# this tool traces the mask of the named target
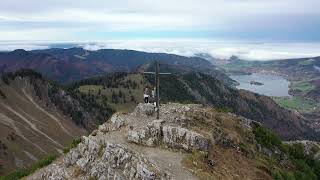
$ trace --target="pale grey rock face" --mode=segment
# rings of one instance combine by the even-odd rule
[[[159,144],[161,140],[161,135],[162,129],[161,131],[162,125],[161,127],[161,122],[157,121],[153,121],[155,122],[148,123],[147,126],[139,130],[129,130],[128,135],[128,140],[129,142],[133,142],[137,144],[143,144],[149,146],[155,146]]]
[[[125,124],[125,120],[118,114],[116,114],[111,117],[111,121],[113,125],[113,126],[112,130],[116,130],[123,126]]]
[[[147,116],[152,116],[155,112],[155,108],[153,104],[148,104],[150,103],[145,104],[141,103],[135,108],[134,114],[138,115]]]
[[[181,127],[177,127],[168,125],[162,125],[162,121],[154,121],[150,123],[145,127],[141,129],[137,130],[130,130],[128,133],[128,141],[149,146],[154,146],[162,144],[171,148],[182,149],[187,151],[198,150],[207,151],[209,146],[209,140],[200,134]]]
[[[33,180],[62,180],[71,179],[71,178],[64,168],[56,164],[53,164],[49,166],[51,167],[45,169],[45,171],[37,172],[35,175],[28,178],[26,179]]]
[[[135,153],[131,151],[125,147],[118,144],[107,143],[105,144],[99,144],[98,141],[92,140],[92,138],[84,138],[82,143],[79,144],[78,147],[72,150],[68,153],[64,159],[64,164],[67,166],[75,166],[80,168],[82,172],[96,178],[101,179],[160,179],[160,177],[165,176],[166,173],[164,172],[155,171],[153,165],[140,155]]]
[[[98,129],[99,131],[98,132],[106,133],[110,131],[115,131],[119,129],[123,126],[125,125],[125,121],[121,116],[121,115],[117,113],[118,114],[115,114],[111,117],[110,122],[111,123],[106,123],[99,126]]]
[[[171,147],[177,147],[188,151],[197,150],[208,151],[209,144],[209,140],[207,139],[203,136],[197,133],[184,128],[178,127],[168,126],[164,126],[163,129],[163,133],[164,139],[163,137],[163,142]]]
[[[174,166],[182,166],[172,173],[168,167],[167,161],[159,160],[158,154],[159,150],[166,158],[168,156],[174,159],[180,159],[176,156],[183,156],[180,154],[195,150],[208,151],[211,141],[205,135],[182,126],[188,119],[184,113],[194,108],[199,108],[195,105],[185,105],[171,104],[161,108],[161,120],[156,120],[154,113],[154,107],[150,104],[139,104],[133,113],[127,114],[114,114],[110,121],[102,125],[89,136],[81,138],[81,143],[62,158],[59,165],[50,165],[37,174],[26,179],[49,179],[55,175],[59,179],[88,179],[93,178],[103,180],[109,180],[141,179],[145,180],[162,179],[176,179],[181,176],[185,175],[186,179],[197,179],[184,171],[188,171],[181,164],[181,159],[176,162],[170,161],[177,164]],[[174,152],[166,148],[181,150],[180,152]],[[176,177],[172,178],[174,172]],[[144,152],[139,152],[142,148]],[[77,175],[77,171],[82,173]]]

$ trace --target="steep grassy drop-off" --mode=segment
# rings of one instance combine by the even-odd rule
[[[93,129],[107,120],[114,111],[107,105],[99,104],[95,101],[91,101],[86,95],[82,95],[76,92],[65,90],[53,83],[46,80],[39,74],[29,70],[23,70],[13,74],[6,74],[1,77],[0,82],[0,89],[1,93],[0,100],[0,147],[0,165],[1,163],[0,173],[4,174],[16,168],[28,167],[34,162],[48,154],[59,154],[74,138],[85,134],[88,130]]]
[[[85,133],[85,130],[75,125],[70,118],[64,115],[56,109],[47,107],[35,94],[34,87],[31,86],[27,79],[17,79],[7,85],[0,81],[0,88],[6,98],[1,98],[0,107],[0,140],[2,144],[2,148],[0,150],[0,158],[3,162],[3,166],[0,170],[1,174],[6,173],[16,168],[20,168],[28,166],[42,157],[49,153],[61,153],[63,148],[75,137],[79,136]]]

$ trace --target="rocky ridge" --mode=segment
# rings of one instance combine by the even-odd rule
[[[207,154],[208,164],[212,166],[215,164],[213,158],[213,147],[218,144],[222,144],[226,147],[230,147],[235,151],[239,150],[238,144],[240,140],[235,133],[233,137],[225,128],[214,128],[214,124],[209,121],[216,121],[218,124],[225,120],[225,116],[236,120],[231,122],[233,128],[234,122],[238,125],[245,131],[251,130],[251,121],[247,119],[231,114],[222,113],[223,115],[210,108],[192,104],[185,105],[169,103],[161,106],[161,116],[158,121],[155,117],[155,112],[154,107],[150,104],[139,104],[133,112],[128,114],[124,113],[116,113],[107,123],[100,125],[98,129],[93,131],[88,137],[82,137],[81,143],[75,148],[52,164],[38,171],[25,179],[198,179],[197,174],[194,170],[187,168],[183,161],[193,152],[202,152]],[[230,173],[232,176],[237,174]]]

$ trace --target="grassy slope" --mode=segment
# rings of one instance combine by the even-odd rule
[[[298,90],[302,91],[307,92],[315,88],[314,84],[313,86],[309,81],[299,81],[297,82],[291,82],[290,87],[291,89]]]
[[[311,112],[315,110],[319,105],[316,102],[309,100],[301,98],[301,97],[294,96],[292,97],[273,97],[273,98],[280,106],[288,109],[301,111],[304,112]]]
[[[143,95],[144,89],[147,85],[142,75],[138,74],[131,74],[128,76],[124,76],[117,79],[113,82],[114,86],[110,84],[106,85],[107,84],[94,83],[91,85],[80,85],[78,88],[80,92],[93,95],[99,99],[103,101],[107,101],[110,105],[113,108],[117,111],[127,112],[132,111],[136,104],[143,101]],[[106,87],[109,86],[111,87]]]

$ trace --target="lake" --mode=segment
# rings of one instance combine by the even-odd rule
[[[229,77],[240,83],[240,85],[236,87],[239,89],[243,89],[251,91],[260,94],[270,96],[290,96],[288,93],[290,82],[283,78],[283,77],[275,75],[271,75],[256,73],[254,73],[250,75],[232,75]],[[253,81],[263,83],[261,86],[252,84],[249,82]]]

